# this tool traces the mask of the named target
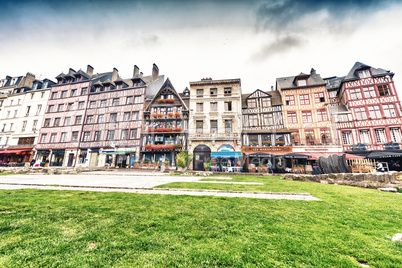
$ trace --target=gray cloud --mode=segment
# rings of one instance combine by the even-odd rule
[[[124,41],[123,45],[126,47],[132,48],[139,47],[152,47],[157,45],[160,44],[160,39],[157,35],[148,33],[143,33],[139,34],[135,34],[135,37]]]
[[[252,56],[252,60],[257,61],[262,61],[275,55],[276,54],[282,53],[294,48],[301,46],[303,46],[306,42],[306,40],[302,39],[302,38],[294,36],[284,36],[286,37],[279,38],[274,41],[274,42],[263,45],[261,49],[256,53]]]
[[[399,2],[395,0],[296,0],[270,0],[259,5],[256,11],[256,30],[261,33],[269,33],[275,36],[274,40],[264,45],[261,50],[251,57],[255,60],[261,60],[261,56],[269,57],[275,54],[287,52],[288,50],[299,47],[305,44],[300,37],[308,38],[308,36],[317,33],[330,35],[348,33],[357,29],[356,25],[350,23],[360,15],[370,13],[378,9],[386,8],[390,4]]]

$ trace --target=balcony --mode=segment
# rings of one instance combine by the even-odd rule
[[[142,147],[143,152],[144,151],[181,151],[183,147],[183,145],[181,144],[170,144],[166,145],[162,144],[149,144]]]

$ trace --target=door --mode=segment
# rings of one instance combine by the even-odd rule
[[[197,170],[202,171],[200,170],[205,170],[204,165],[204,164],[211,156],[211,150],[208,146],[204,145],[198,145],[194,150],[193,169],[193,170]]]
[[[67,166],[71,166],[69,167],[73,166],[74,156],[74,154],[72,153],[70,153],[68,158],[68,162]]]

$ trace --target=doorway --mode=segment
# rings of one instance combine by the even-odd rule
[[[201,171],[205,170],[203,165],[211,156],[211,150],[208,146],[204,145],[198,145],[194,150],[193,169],[193,170],[197,170]]]
[[[73,165],[74,157],[74,153],[70,153],[68,157],[68,161],[67,166],[71,167]]]

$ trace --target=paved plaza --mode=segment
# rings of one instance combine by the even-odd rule
[[[163,194],[182,195],[205,196],[245,197],[250,198],[277,199],[306,200],[320,200],[308,194],[292,193],[266,193],[227,191],[219,190],[219,184],[217,184],[216,190],[180,189],[159,189],[153,187],[173,182],[197,182],[206,177],[188,176],[171,176],[168,174],[159,173],[130,172],[111,172],[106,171],[102,172],[90,172],[77,175],[41,175],[43,174],[27,175],[23,174],[0,176],[0,189],[25,189],[29,188],[34,189],[67,190],[101,191],[104,192],[128,192],[146,194]],[[239,184],[243,182],[230,182],[227,177],[220,183]],[[247,185],[252,183],[243,183]]]

